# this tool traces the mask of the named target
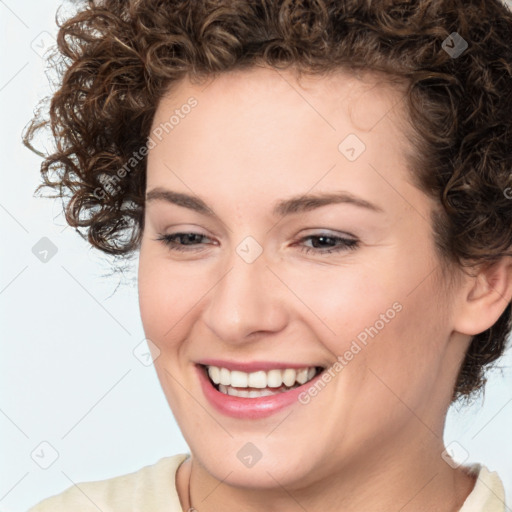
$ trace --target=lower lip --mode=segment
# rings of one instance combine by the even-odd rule
[[[302,385],[285,392],[280,392],[274,395],[254,398],[238,397],[224,394],[216,389],[209,379],[204,368],[196,365],[202,389],[206,397],[215,409],[224,414],[232,417],[244,419],[256,419],[269,416],[293,404],[298,402],[299,395],[313,384],[322,375],[320,373],[306,383]]]

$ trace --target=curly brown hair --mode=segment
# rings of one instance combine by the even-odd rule
[[[66,20],[56,18],[59,29],[55,55],[59,55],[59,85],[44,116],[40,107],[23,133],[23,143],[44,158],[41,168],[43,182],[37,189],[49,187],[59,192],[51,197],[69,197],[64,207],[66,221],[73,227],[86,227],[89,243],[110,255],[125,256],[139,248],[143,230],[146,177],[146,147],[156,107],[165,93],[187,75],[199,81],[227,71],[264,65],[320,75],[337,69],[372,72],[407,85],[407,115],[416,152],[410,164],[415,184],[440,204],[440,211],[432,214],[433,233],[443,262],[459,269],[492,264],[508,253],[512,245],[512,210],[510,201],[512,160],[512,14],[499,0],[140,0],[88,0]],[[452,400],[471,396],[486,384],[485,370],[503,354],[511,325],[510,302],[497,322],[486,331],[474,336],[458,375]],[[49,126],[56,146],[48,156],[33,148],[34,134]],[[120,174],[119,169],[125,169],[114,190],[102,186]]]

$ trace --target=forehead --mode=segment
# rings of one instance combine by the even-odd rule
[[[299,81],[293,70],[284,71],[267,68],[253,68],[249,70],[224,73],[201,83],[187,77],[173,86],[161,100],[154,117],[151,131],[155,144],[148,157],[148,187],[168,184],[175,189],[200,188],[200,192],[217,189],[221,183],[234,194],[236,190],[248,197],[248,187],[259,191],[286,190],[290,193],[304,193],[317,183],[323,188],[338,188],[341,183],[356,193],[379,194],[379,189],[398,179],[399,171],[406,178],[407,154],[412,151],[406,133],[404,91],[402,85],[385,83],[381,76],[365,73],[358,76],[342,71],[321,76],[301,76]],[[387,184],[380,176],[388,176]]]
[[[258,108],[264,109],[266,104],[272,106],[274,116],[290,108],[301,111],[307,107],[333,129],[333,118],[340,114],[348,114],[361,130],[371,130],[384,116],[397,117],[392,121],[398,121],[405,115],[404,95],[406,83],[402,81],[393,81],[382,73],[363,71],[351,72],[340,69],[322,74],[303,74],[299,76],[294,68],[283,70],[260,66],[256,66],[250,69],[225,72],[199,81],[189,75],[169,86],[167,92],[159,102],[153,122],[153,127],[166,120],[170,110],[181,107],[191,95],[200,99],[203,110],[208,109],[209,113],[215,113],[214,106],[218,106],[217,113],[226,107],[225,102],[249,109],[257,104]],[[274,102],[279,102],[281,108],[276,112]],[[368,109],[368,102],[372,105]]]

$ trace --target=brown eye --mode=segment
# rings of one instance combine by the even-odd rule
[[[324,253],[341,252],[341,251],[354,250],[359,246],[359,240],[346,238],[324,234],[320,234],[318,235],[310,235],[302,238],[298,242],[302,242],[311,240],[313,246],[302,246],[300,250],[309,253],[312,251],[320,254]]]
[[[160,234],[155,240],[163,242],[169,249],[179,251],[191,251],[202,250],[194,246],[205,245],[196,243],[202,239],[207,239],[209,238],[200,233],[190,232],[175,232],[177,233],[165,234]]]

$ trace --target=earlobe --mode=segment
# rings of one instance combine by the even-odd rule
[[[462,289],[459,296],[461,301],[454,327],[456,331],[469,335],[476,335],[490,328],[499,318],[512,298],[512,257],[506,256],[495,263],[482,266],[474,276],[467,278],[467,284]]]

